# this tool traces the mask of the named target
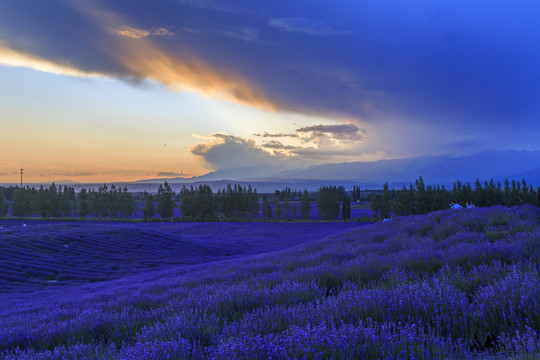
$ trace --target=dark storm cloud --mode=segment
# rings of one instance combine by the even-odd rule
[[[352,121],[383,122],[387,124],[398,121],[418,124],[439,123],[464,133],[492,139],[488,146],[508,132],[501,124],[514,123],[516,143],[521,138],[520,131],[539,132],[540,96],[540,48],[537,44],[540,37],[540,26],[536,16],[540,11],[540,2],[527,0],[431,1],[310,1],[280,2],[231,0],[225,3],[211,0],[97,1],[24,0],[0,2],[0,62],[2,46],[83,71],[97,72],[132,80],[150,78],[174,87],[188,87],[215,96],[225,93],[234,100],[260,107],[343,118]],[[138,39],[118,34],[118,29],[133,30]],[[155,29],[164,29],[175,36],[154,36],[165,32]]]

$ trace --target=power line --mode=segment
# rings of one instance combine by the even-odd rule
[[[21,168],[20,170],[21,180],[21,189],[23,186],[23,170],[25,170]]]

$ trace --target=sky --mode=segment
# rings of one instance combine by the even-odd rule
[[[540,21],[540,2],[533,0],[299,0],[295,1],[223,0],[21,0],[0,2],[0,183],[20,182],[20,169],[24,169],[25,182],[73,181],[87,183],[131,181],[141,179],[198,176],[215,170],[251,166],[303,167],[323,163],[362,161],[445,154],[457,156],[492,150],[540,150]]]

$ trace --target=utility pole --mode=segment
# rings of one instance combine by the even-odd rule
[[[25,170],[21,168],[20,170],[21,180],[21,189],[23,186],[23,170]]]

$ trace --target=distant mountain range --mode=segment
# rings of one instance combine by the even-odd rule
[[[514,179],[519,180],[524,179],[535,187],[540,185],[540,151],[523,151],[508,150],[504,151],[488,151],[466,156],[457,157],[448,155],[415,157],[367,162],[330,163],[295,169],[286,169],[282,167],[246,167],[218,170],[199,177],[165,179],[172,184],[193,184],[206,183],[214,187],[222,187],[231,181],[251,184],[259,189],[265,188],[279,189],[285,186],[301,189],[317,190],[323,184],[332,184],[350,186],[357,185],[363,188],[375,189],[382,188],[383,183],[388,182],[391,188],[398,188],[412,183],[421,176],[426,184],[451,186],[457,180],[473,184],[477,178],[482,181],[493,178],[495,182]],[[164,181],[164,179],[155,179],[136,182],[149,184]]]
[[[426,156],[368,162],[331,163],[311,166],[304,168],[291,169],[281,166],[242,167],[218,170],[198,177],[184,178],[162,178],[123,183],[114,182],[118,186],[127,186],[130,191],[145,191],[155,192],[159,184],[168,181],[176,192],[181,184],[190,185],[208,184],[215,190],[226,187],[228,183],[236,183],[257,188],[259,192],[273,192],[277,189],[282,189],[287,186],[294,189],[315,191],[322,185],[342,185],[349,189],[356,185],[363,189],[381,189],[384,183],[388,182],[391,188],[397,189],[412,183],[421,176],[426,184],[452,186],[455,181],[470,182],[472,186],[477,178],[483,182],[492,178],[496,181],[524,179],[535,187],[540,186],[540,151],[525,151],[508,150],[504,151],[488,151],[466,156]],[[96,187],[104,184],[68,184],[76,189]]]

